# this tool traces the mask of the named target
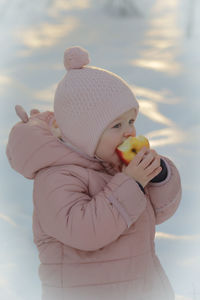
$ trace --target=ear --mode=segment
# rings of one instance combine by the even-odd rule
[[[15,108],[16,113],[19,117],[24,123],[28,122],[29,119],[27,114],[23,107],[19,105],[16,105]]]

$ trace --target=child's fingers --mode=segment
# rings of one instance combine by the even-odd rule
[[[153,153],[150,152],[146,155],[145,156],[140,164],[140,166],[144,169],[145,169],[153,162],[155,158],[153,154]]]
[[[141,161],[142,160],[144,155],[148,149],[144,146],[137,154],[132,161],[135,161],[133,162],[137,164],[135,165],[139,165]]]
[[[148,175],[149,180],[153,179],[153,178],[159,174],[162,170],[162,167],[157,167],[159,168],[156,168],[153,172]]]
[[[157,158],[144,170],[148,172],[148,174],[151,174],[152,172],[160,167],[160,160],[161,159]],[[162,168],[161,169],[162,171]]]

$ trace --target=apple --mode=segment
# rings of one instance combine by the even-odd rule
[[[116,151],[121,160],[122,160],[127,166],[130,162],[143,147],[145,146],[148,148],[150,148],[149,142],[147,138],[144,136],[140,135],[136,137],[129,136],[121,145],[119,145],[116,149]]]

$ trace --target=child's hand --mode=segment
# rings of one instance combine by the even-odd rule
[[[162,168],[160,166],[160,157],[155,150],[151,149],[147,149],[146,147],[143,147],[140,151],[129,164],[128,166],[123,165],[122,170],[125,174],[131,177],[135,180],[139,182],[144,188],[148,183],[150,181],[161,172]]]

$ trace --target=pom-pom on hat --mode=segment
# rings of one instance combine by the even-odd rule
[[[64,65],[66,69],[66,70],[75,69],[79,69],[83,67],[85,65],[89,64],[89,56],[87,51],[82,48],[78,47],[72,47],[67,49],[66,49],[64,53]]]
[[[92,66],[87,66],[89,63],[89,56],[87,51],[81,47],[75,46],[65,50],[64,55],[64,65],[67,71],[63,79],[59,82],[55,92],[54,103],[54,111],[56,121],[61,131],[62,139],[66,142],[71,144],[90,157],[94,157],[96,148],[99,140],[106,127],[114,120],[122,114],[134,107],[138,113],[139,105],[133,92],[126,82],[116,74],[104,69]]]

